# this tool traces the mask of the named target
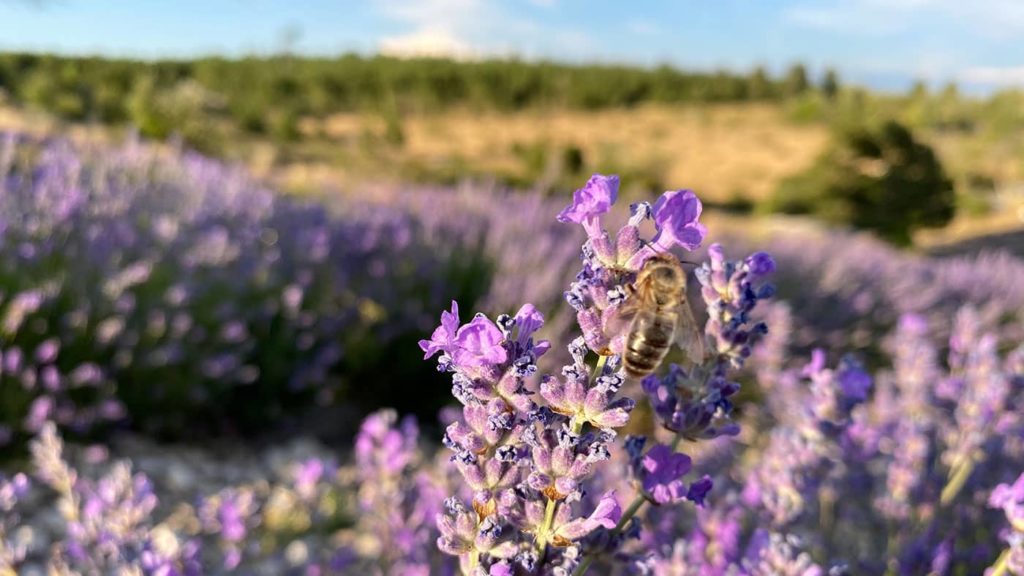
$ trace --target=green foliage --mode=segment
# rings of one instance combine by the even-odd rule
[[[722,204],[720,208],[727,212],[737,214],[749,214],[753,212],[756,207],[754,203],[746,193],[735,189],[730,195],[727,201]]]
[[[949,222],[954,214],[956,201],[952,185],[932,149],[916,140],[908,129],[895,122],[886,122],[876,129],[858,128],[841,132],[831,147],[807,171],[783,181],[764,207],[770,211],[815,215],[827,221],[873,231],[890,242],[901,245],[909,245],[913,231],[920,228],[941,226]]]
[[[220,147],[220,135],[215,124],[210,121],[218,116],[223,108],[223,103],[219,97],[192,80],[182,80],[167,89],[158,88],[158,81],[153,75],[138,77],[127,98],[127,117],[139,130],[142,135],[160,140],[177,134],[191,146],[203,152],[217,152]]]
[[[823,97],[815,93],[806,93],[801,96],[793,98],[787,103],[786,108],[787,116],[790,121],[801,124],[819,122],[826,118],[826,114],[829,110],[828,103]]]
[[[840,84],[837,72],[831,68],[826,71],[820,88],[823,96],[829,100],[834,100],[838,94],[840,88]]]
[[[421,329],[408,329],[386,339],[372,331],[350,335],[343,341],[347,353],[338,372],[344,374],[348,384],[339,400],[356,403],[362,412],[369,412],[383,405],[393,406],[402,413],[411,413],[428,422],[436,418],[438,412],[449,400],[450,378],[439,372],[432,363],[422,361],[422,352],[417,342],[430,334],[430,330],[425,327]],[[496,266],[481,248],[456,249],[442,261],[437,262],[438,278],[416,279],[411,270],[405,277],[408,281],[401,289],[412,299],[424,300],[422,295],[436,290],[439,277],[444,283],[446,297],[459,302],[463,309],[470,310],[490,289]],[[368,316],[392,314],[390,310],[378,309]]]
[[[751,74],[748,80],[748,94],[751,99],[759,100],[773,97],[777,90],[775,85],[768,76],[764,68],[758,65]]]
[[[442,59],[404,59],[348,55],[335,58],[298,58],[290,56],[250,57],[240,59],[208,58],[191,61],[163,61],[149,62],[9,53],[0,55],[0,85],[18,102],[44,109],[68,120],[93,119],[105,122],[143,120],[143,131],[167,132],[165,113],[140,111],[140,94],[161,95],[185,85],[198,86],[221,100],[226,116],[241,130],[259,134],[271,128],[280,137],[289,137],[288,121],[281,118],[319,117],[338,112],[365,111],[389,113],[422,112],[460,105],[480,109],[514,110],[543,106],[589,109],[631,106],[644,102],[728,101],[775,98],[783,91],[760,69],[750,78],[724,73],[688,73],[664,66],[653,69],[623,66],[554,64],[549,62],[530,63],[513,59],[465,62]],[[272,110],[279,119],[271,121],[265,117]]]
[[[806,69],[803,65],[798,63],[793,65],[787,72],[784,82],[784,90],[786,95],[791,97],[800,95],[807,91],[810,87]]]

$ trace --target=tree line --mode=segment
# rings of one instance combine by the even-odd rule
[[[132,122],[151,135],[161,136],[162,123],[173,124],[176,116],[186,113],[224,118],[248,133],[288,132],[299,117],[322,117],[331,113],[370,110],[377,112],[427,112],[457,106],[508,111],[537,107],[592,109],[633,106],[644,103],[718,102],[783,99],[817,88],[828,94],[838,91],[838,77],[829,70],[818,87],[812,86],[805,67],[796,63],[782,77],[773,77],[760,67],[747,74],[688,72],[665,66],[650,68],[609,65],[576,65],[515,60],[458,61],[440,58],[402,59],[392,57],[348,55],[332,58],[281,56],[150,61],[12,53],[0,54],[0,88],[16,103],[45,110],[67,120],[109,123]]]

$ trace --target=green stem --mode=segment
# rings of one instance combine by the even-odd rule
[[[993,566],[991,572],[987,574],[990,576],[1002,576],[1007,573],[1010,554],[1010,550],[1004,550]]]
[[[591,380],[594,380],[602,374],[605,366],[609,357],[605,355],[599,355],[597,363],[591,376]]]
[[[940,501],[941,505],[945,506],[951,503],[959,493],[969,478],[974,468],[974,464],[968,457],[957,463],[951,471],[949,480],[943,489],[940,496]]]
[[[537,534],[537,548],[538,556],[543,556],[548,539],[549,534],[553,525],[555,515],[558,503],[557,500],[549,498],[546,505],[543,523]]]
[[[621,532],[632,517],[636,515],[639,510],[647,500],[642,494],[638,494],[631,503],[622,516],[612,531],[613,536],[617,535]]]
[[[474,570],[475,570],[479,563],[479,552],[474,550],[471,554],[469,562],[469,569],[465,574],[472,574]]]
[[[590,378],[591,383],[594,383],[598,377],[602,374],[607,363],[609,357],[604,355],[600,355]],[[581,434],[585,421],[580,420],[578,417],[573,417],[571,431],[577,435]]]

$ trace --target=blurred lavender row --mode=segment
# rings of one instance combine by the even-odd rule
[[[898,250],[865,234],[830,232],[798,225],[791,225],[756,234],[729,233],[724,241],[736,245],[769,250],[780,266],[776,281],[780,298],[793,302],[794,344],[806,350],[819,346],[863,349],[873,354],[881,353],[878,336],[894,330],[903,314],[917,314],[928,319],[934,341],[945,341],[951,334],[953,317],[965,303],[974,306],[986,327],[997,332],[1002,342],[1016,342],[1024,339],[1024,325],[1021,314],[1024,309],[1024,262],[1003,251],[982,252],[976,256],[932,257]]]
[[[647,544],[656,550],[651,564],[657,574],[824,574],[829,566],[838,574],[981,574],[1007,545],[998,537],[1007,520],[986,505],[999,484],[1012,484],[1024,470],[1024,421],[1020,417],[1024,393],[1023,346],[1000,354],[995,333],[984,329],[978,311],[968,306],[956,313],[946,355],[932,337],[932,326],[920,315],[904,314],[884,347],[887,367],[870,374],[854,358],[818,349],[802,365],[780,368],[777,352],[793,334],[785,328],[788,306],[776,308],[772,330],[752,358],[757,398],[740,406],[743,415],[740,442],[708,449],[694,459],[706,469],[713,468],[717,494],[695,518],[659,517],[660,530],[648,536]]]
[[[343,382],[347,362],[371,356],[367,343],[380,350],[403,333],[418,335],[436,307],[450,294],[449,269],[425,243],[422,229],[405,212],[381,207],[332,218],[322,206],[281,198],[235,170],[189,152],[164,151],[132,141],[117,150],[77,149],[64,141],[36,142],[8,134],[0,147],[0,316],[3,402],[0,406],[0,444],[20,433],[35,433],[49,420],[81,433],[101,422],[128,422],[140,429],[165,435],[194,427],[251,429],[313,399],[328,404]]]

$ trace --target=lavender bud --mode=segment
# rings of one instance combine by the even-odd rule
[[[597,389],[606,394],[613,394],[618,392],[624,382],[624,378],[618,374],[607,374],[597,378],[596,385]]]
[[[563,424],[557,433],[557,437],[558,445],[564,448],[571,448],[576,446],[579,441],[579,435],[572,432],[567,424]]]
[[[495,453],[498,460],[504,462],[514,462],[517,458],[517,452],[514,447],[509,445],[505,445],[498,448]]]
[[[620,286],[616,286],[607,292],[607,298],[611,306],[617,306],[626,300],[627,296],[626,291]]]

